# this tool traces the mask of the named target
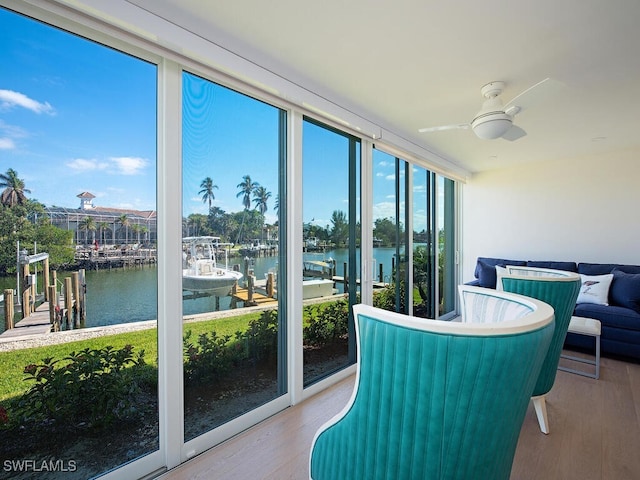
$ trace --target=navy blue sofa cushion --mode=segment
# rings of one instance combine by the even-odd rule
[[[487,288],[496,288],[497,279],[495,266],[499,265],[502,266],[508,265],[521,266],[526,266],[526,261],[491,258],[487,257],[478,257],[475,272],[475,276],[479,282],[479,286]]]
[[[610,303],[614,305],[619,305],[631,309],[640,314],[640,273],[627,273],[618,268],[614,268],[612,272],[614,276],[610,289]]]
[[[620,306],[612,305],[586,304],[582,303],[576,305],[574,315],[584,317],[597,319],[608,326],[622,329],[640,331],[640,313],[628,308]]]
[[[640,274],[640,266],[634,265],[610,264],[584,263],[578,263],[578,273],[586,275],[600,275],[612,273],[613,269],[619,269],[626,273]]]
[[[547,261],[527,261],[527,266],[531,267],[553,269],[574,272],[578,272],[578,267],[576,262]]]
[[[478,257],[475,273],[476,280],[468,283],[494,289],[496,285],[496,277],[495,266],[516,265],[572,271],[585,275],[601,275],[613,273],[614,277],[609,292],[609,305],[585,304],[577,304],[573,315],[596,319],[601,322],[601,350],[603,354],[619,355],[640,361],[640,265],[582,263],[549,261],[525,261],[483,257]],[[565,346],[593,348],[593,338],[582,335],[568,333]]]

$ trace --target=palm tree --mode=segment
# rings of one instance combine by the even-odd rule
[[[149,231],[149,228],[145,225],[140,225],[140,233],[144,234],[143,235],[143,240],[146,245],[148,239],[147,235]]]
[[[262,218],[261,219],[262,223],[261,228],[261,238],[264,227],[264,213],[268,210],[267,201],[271,196],[271,192],[267,191],[265,187],[259,186],[254,189],[254,196],[253,200],[255,204],[255,208],[260,212]]]
[[[139,243],[140,243],[140,227],[142,227],[138,224],[134,224],[130,226],[133,234],[136,235],[136,242]]]
[[[216,199],[213,192],[214,189],[218,189],[218,186],[214,184],[210,177],[206,177],[201,183],[200,186],[201,190],[197,193],[202,195],[202,199],[203,203],[208,202],[209,211],[212,205],[212,201]]]
[[[0,188],[5,187],[0,197],[1,202],[3,205],[11,207],[17,205],[24,205],[28,200],[24,193],[32,193],[25,186],[24,180],[18,178],[18,173],[10,167],[5,174],[0,174]]]
[[[258,182],[252,182],[250,175],[245,175],[242,182],[236,186],[241,190],[236,194],[237,198],[243,196],[242,202],[245,210],[249,210],[251,203],[251,196],[256,188],[260,186]]]
[[[93,242],[95,239],[95,232],[97,227],[95,220],[91,217],[87,216],[80,221],[78,225],[79,227],[84,229],[85,233],[85,239],[84,243],[87,244],[88,236],[88,231],[91,231],[94,237],[92,240]]]
[[[250,209],[251,203],[251,196],[256,188],[260,187],[259,183],[251,181],[251,178],[248,174],[243,177],[243,182],[239,183],[236,187],[240,189],[236,196],[237,198],[242,196],[242,201],[244,208],[244,213],[241,225],[236,242],[237,244],[239,241],[246,214],[246,212]]]
[[[130,224],[130,222],[126,214],[121,214],[118,218],[117,222],[122,226],[125,228],[125,244],[129,243],[128,242],[128,227]]]
[[[111,229],[110,228],[109,223],[107,222],[102,221],[97,224],[99,231],[100,240],[104,245],[105,243],[105,239],[104,234],[105,230]]]
[[[271,192],[267,191],[265,187],[259,186],[254,189],[253,194],[254,195],[253,202],[255,203],[255,207],[263,216],[268,209],[267,202],[271,196]]]

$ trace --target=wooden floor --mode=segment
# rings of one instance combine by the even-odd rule
[[[600,380],[559,371],[555,385],[546,399],[551,432],[548,436],[540,433],[533,408],[529,406],[522,429],[513,466],[511,480],[543,479],[548,480],[640,480],[640,365],[602,358]],[[313,436],[318,427],[342,408],[350,397],[354,378],[350,377],[333,387],[294,407],[288,409],[245,432],[163,475],[163,480],[194,479],[307,479],[309,450]]]

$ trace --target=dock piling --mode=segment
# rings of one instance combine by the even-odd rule
[[[5,330],[8,330],[14,328],[14,297],[12,289],[4,289],[4,304]]]
[[[268,297],[273,298],[274,296],[274,278],[275,276],[273,272],[269,272],[267,275],[266,288],[266,292]]]
[[[48,285],[46,290],[49,307],[49,312],[50,322],[54,327],[54,331],[59,331],[59,326],[56,325],[57,321],[56,309],[57,303],[57,298],[56,289],[55,285]]]
[[[254,294],[255,276],[253,275],[249,275],[247,279],[248,280],[247,285],[247,291],[248,289],[247,298],[247,303],[248,305],[252,305],[254,304],[253,295]]]
[[[45,297],[45,301],[49,300],[48,291],[48,287],[50,284],[49,260],[49,258],[48,257],[43,260],[43,278],[45,287],[44,292]]]
[[[64,280],[64,297],[65,307],[67,311],[66,320],[67,327],[73,325],[73,301],[72,278],[67,276]]]
[[[31,312],[30,289],[31,288],[26,288],[23,290],[22,297],[22,317],[23,319],[29,316]]]
[[[80,321],[81,324],[84,325],[86,318],[86,288],[85,269],[79,269],[79,293],[78,297],[76,297],[78,305]]]

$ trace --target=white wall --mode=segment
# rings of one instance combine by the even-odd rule
[[[463,283],[472,279],[477,257],[483,256],[513,259],[640,264],[640,151],[622,151],[614,155],[585,157],[561,161],[548,161],[492,171],[474,175],[463,188],[462,221]]]

